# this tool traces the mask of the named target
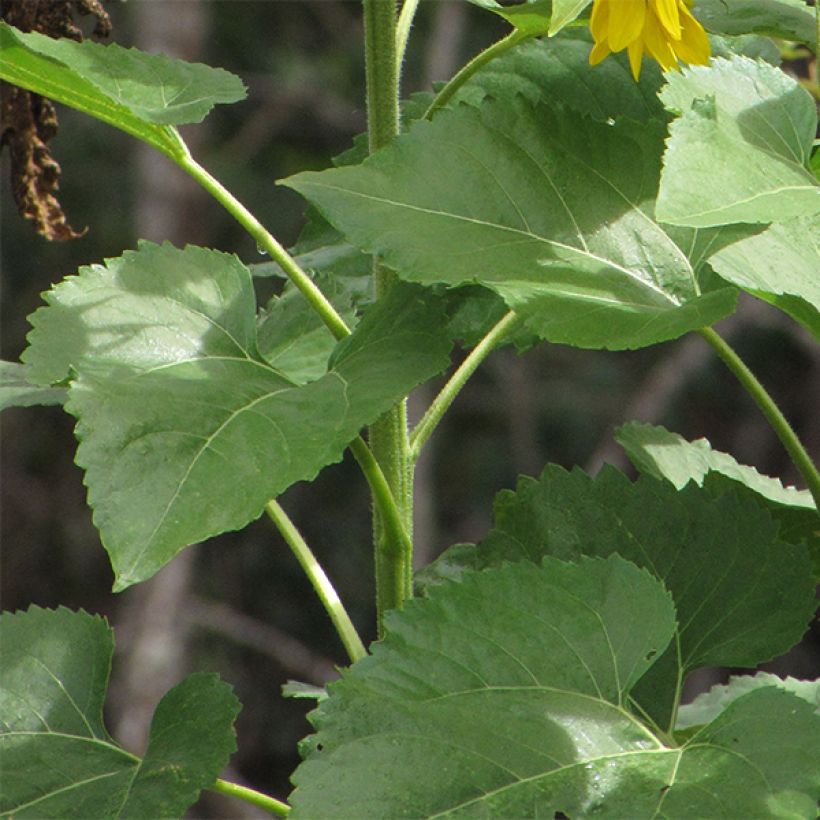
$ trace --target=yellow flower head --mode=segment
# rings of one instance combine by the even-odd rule
[[[590,29],[595,42],[589,58],[591,64],[596,65],[611,53],[627,48],[632,72],[636,82],[639,78],[642,58],[645,51],[666,70],[678,67],[679,59],[692,64],[706,64],[710,55],[710,46],[705,31],[689,10],[692,0],[594,0],[590,23]]]

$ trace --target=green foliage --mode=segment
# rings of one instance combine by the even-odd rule
[[[817,39],[814,13],[804,0],[730,0],[695,0],[693,12],[708,31],[719,34],[738,35],[749,33],[762,34],[800,42],[814,49]]]
[[[233,256],[200,248],[141,243],[139,250],[85,269],[54,288],[46,297],[48,304],[31,317],[33,329],[25,356],[33,380],[46,386],[72,376],[67,408],[78,420],[78,463],[86,472],[89,501],[116,574],[116,590],[151,576],[185,546],[223,531],[240,528],[260,515],[266,502],[296,481],[313,478],[323,466],[339,459],[352,438],[415,385],[445,368],[450,344],[441,305],[417,288],[406,286],[368,312],[354,335],[336,348],[332,367],[311,383],[299,385],[264,361],[257,348],[255,303],[249,271]]]
[[[808,704],[791,695],[767,688],[742,697],[695,735],[677,747],[642,724],[628,708],[628,694],[670,641],[676,612],[662,585],[618,556],[569,564],[547,557],[541,567],[523,563],[463,576],[462,581],[431,589],[426,600],[415,601],[388,619],[388,636],[336,683],[311,717],[317,731],[304,750],[306,760],[293,776],[297,787],[292,797],[295,817],[430,817],[434,816],[547,817],[555,815],[649,818],[661,812],[668,818],[762,816],[783,811],[794,817],[812,817],[820,783],[813,762],[820,747],[820,719]]]
[[[802,635],[814,609],[814,590],[806,548],[778,540],[777,527],[765,508],[729,493],[717,498],[694,485],[677,491],[670,485],[645,476],[633,484],[612,468],[605,468],[594,480],[578,469],[570,473],[550,465],[538,480],[522,476],[516,492],[500,492],[495,503],[495,528],[486,539],[472,549],[461,546],[451,555],[447,550],[422,576],[421,581],[457,575],[459,568],[482,569],[521,559],[538,563],[545,555],[573,561],[583,556],[607,557],[617,553],[651,572],[672,594],[680,625],[673,645],[655,664],[633,694],[642,709],[662,726],[673,727],[680,686],[688,672],[705,665],[753,666],[788,650]],[[752,633],[747,626],[752,622],[758,625]],[[730,610],[723,602],[734,602]]]
[[[66,396],[66,391],[62,388],[40,387],[33,384],[29,381],[26,367],[20,363],[0,361],[0,410],[10,407],[24,407],[38,405],[59,405],[64,403]]]
[[[657,216],[662,221],[699,228],[736,222],[768,222],[820,215],[820,186],[807,166],[817,125],[817,113],[811,96],[798,83],[770,64],[736,56],[731,60],[716,59],[709,67],[692,67],[679,74],[670,74],[660,97],[669,110],[681,115],[672,125],[658,199]]]
[[[773,53],[760,33],[813,43],[814,19],[802,0],[697,0],[694,7],[725,56],[678,74],[647,65],[635,84],[623,53],[592,68],[589,35],[569,30],[590,0],[471,1],[507,20],[516,31],[486,54],[501,54],[464,79],[452,97],[419,94],[403,105],[404,134],[369,158],[364,135],[326,171],[298,173],[284,182],[310,200],[306,228],[290,255],[189,154],[175,126],[201,121],[216,104],[240,100],[245,88],[228,72],[131,50],[22,33],[0,22],[1,78],[79,109],[142,139],[182,164],[272,256],[252,271],[234,256],[205,248],[148,244],[67,278],[44,295],[21,364],[1,363],[0,407],[62,403],[77,420],[77,459],[119,590],[148,578],[188,544],[246,525],[294,482],[312,479],[351,445],[370,484],[377,509],[376,580],[406,590],[410,564],[400,525],[411,504],[396,488],[412,486],[411,441],[401,428],[366,447],[359,433],[394,409],[414,387],[447,368],[454,338],[472,348],[470,366],[489,353],[486,332],[511,309],[522,322],[503,341],[525,348],[540,340],[607,349],[638,348],[702,330],[733,311],[738,288],[781,308],[820,338],[817,260],[820,247],[815,107],[808,93],[772,63],[739,55]],[[630,424],[616,434],[642,475],[635,483],[608,466],[597,477],[552,466],[496,497],[494,529],[479,545],[456,544],[416,576],[421,596],[385,617],[386,636],[326,690],[289,682],[283,695],[318,700],[292,798],[296,817],[814,817],[820,793],[818,683],[745,675],[681,707],[682,686],[689,672],[704,666],[755,667],[799,642],[815,607],[813,579],[820,574],[817,469],[801,467],[815,498],[739,463],[731,456],[657,427]],[[113,647],[111,631],[99,616],[34,608],[0,618],[0,816],[159,817],[180,816],[217,777],[232,750],[236,699],[214,676],[194,674],[169,692],[157,707],[144,760],[128,754],[107,735],[102,716]],[[281,510],[276,521],[343,635],[359,638],[307,545]],[[290,278],[283,290],[258,311],[251,275]],[[461,387],[460,369],[439,395],[425,420],[443,411]],[[786,423],[772,422],[792,453],[803,453]],[[255,792],[253,801],[284,815],[283,804]],[[370,82],[379,52],[375,45],[366,62]]]
[[[3,773],[0,816],[19,817],[135,818],[179,816],[196,800],[201,790],[212,784],[236,747],[232,725],[240,706],[229,686],[210,674],[195,673],[167,693],[155,710],[146,753],[142,761],[116,745],[103,726],[103,709],[113,648],[113,635],[103,618],[65,609],[45,610],[33,607],[26,612],[0,615],[0,763]]]
[[[430,123],[416,123],[391,146],[358,166],[297,174],[285,182],[309,198],[335,225],[363,249],[383,256],[402,278],[426,284],[458,285],[477,282],[494,290],[525,319],[528,329],[545,339],[587,347],[637,347],[672,338],[729,314],[734,306],[734,291],[725,288],[702,295],[696,267],[652,215],[663,146],[663,128],[651,124],[594,122],[569,111],[528,105],[517,99],[490,100],[478,109],[469,106],[442,112]]]
[[[54,39],[35,32],[24,33],[0,21],[0,77],[88,113],[145,141],[175,159],[185,156],[186,150],[173,126],[201,121],[215,104],[235,102],[245,96],[244,86],[238,78],[223,70],[112,45],[104,46],[88,41],[78,43],[66,38]]]

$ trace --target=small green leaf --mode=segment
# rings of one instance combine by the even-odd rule
[[[141,243],[139,250],[82,270],[46,294],[48,305],[31,316],[30,346],[24,354],[32,379],[45,386],[72,377],[66,409],[77,417],[77,462],[86,472],[89,502],[113,566],[118,590],[151,576],[185,546],[227,530],[239,529],[260,515],[266,503],[296,481],[313,478],[323,466],[340,459],[348,442],[417,384],[441,371],[449,362],[450,343],[442,300],[422,288],[403,284],[367,312],[352,336],[336,347],[333,367],[316,380],[300,386],[269,365],[258,352],[255,301],[249,270],[233,256],[201,248]]]
[[[578,469],[568,473],[556,466],[548,466],[538,480],[521,477],[516,492],[504,491],[497,496],[495,507],[496,528],[472,552],[462,546],[454,558],[446,552],[426,573],[427,580],[435,579],[435,568],[440,562],[449,578],[457,573],[459,564],[474,569],[496,566],[506,561],[540,561],[545,554],[568,560],[584,555],[609,556],[615,552],[651,571],[672,593],[681,625],[674,645],[649,671],[634,692],[635,699],[663,726],[668,723],[675,709],[676,685],[689,671],[707,665],[752,667],[788,650],[799,641],[815,609],[811,567],[805,547],[778,540],[777,525],[766,510],[753,500],[728,493],[719,497],[691,483],[679,492],[668,483],[644,476],[633,484],[613,468],[605,467],[594,480]]]
[[[464,576],[460,582],[444,584],[388,616],[385,639],[329,688],[329,695],[309,717],[318,731],[301,745],[305,761],[294,774],[293,817],[508,817],[513,818],[594,817],[679,820],[777,816],[813,819],[820,786],[816,761],[820,746],[820,720],[806,702],[770,687],[735,700],[715,721],[678,746],[668,746],[626,709],[628,688],[648,669],[669,637],[675,613],[661,584],[618,556],[566,564],[548,557],[542,567],[520,563]]]
[[[64,388],[43,387],[31,383],[27,377],[27,367],[21,363],[0,361],[0,410],[10,407],[25,407],[37,405],[60,405],[64,403],[67,394]]]
[[[735,35],[754,33],[800,42],[814,49],[816,45],[816,24],[813,10],[802,0],[695,0],[693,13],[708,31],[718,34]]]
[[[612,124],[592,121],[570,111],[558,111],[516,98],[488,101],[478,109],[468,106],[442,111],[429,123],[416,123],[390,146],[358,166],[297,174],[284,182],[307,197],[360,248],[381,256],[404,279],[429,284],[459,285],[477,283],[496,291],[525,321],[528,329],[545,339],[586,347],[622,348],[649,345],[711,323],[733,311],[735,291],[731,288],[701,293],[697,270],[674,240],[653,218],[664,131],[660,125],[622,121]]]
[[[709,691],[701,693],[690,703],[680,707],[675,730],[687,729],[693,726],[705,725],[718,717],[729,705],[745,694],[766,687],[775,687],[801,698],[813,706],[816,715],[820,715],[820,681],[799,680],[791,677],[782,679],[772,673],[759,672],[754,675],[732,676],[727,685],[715,685]]]
[[[630,460],[640,472],[670,481],[679,490],[691,480],[716,495],[746,491],[756,503],[765,508],[780,525],[780,536],[786,541],[805,544],[814,564],[814,576],[820,579],[820,522],[813,498],[807,490],[799,491],[793,487],[784,487],[779,480],[759,473],[755,468],[740,464],[730,455],[713,449],[707,440],[701,439],[691,442],[663,428],[632,422],[617,429],[614,437],[624,448]]]
[[[468,0],[473,4],[489,10],[505,19],[519,31],[530,36],[547,33],[550,28],[550,17],[554,0],[526,0],[514,5],[503,5],[495,0]]]
[[[113,635],[103,618],[61,608],[53,611],[32,607],[26,612],[0,615],[0,763],[3,773],[0,816],[41,818],[82,817],[105,818],[180,816],[217,777],[235,746],[232,724],[240,706],[229,686],[210,674],[194,674],[166,694],[154,713],[146,755],[142,761],[116,745],[104,729],[102,716],[113,648]]]
[[[549,30],[549,35],[552,36],[556,34],[566,26],[576,20],[584,9],[590,4],[591,0],[553,0],[553,8],[552,17]]]
[[[625,450],[630,460],[642,473],[666,479],[679,489],[683,488],[690,480],[702,486],[707,474],[713,471],[720,473],[752,490],[774,504],[796,508],[814,510],[815,506],[811,495],[807,490],[799,491],[791,486],[785,487],[778,479],[760,474],[754,467],[739,464],[731,455],[713,449],[705,438],[689,442],[681,436],[662,427],[634,422],[630,422],[615,430],[615,438]]]
[[[662,222],[699,227],[741,222],[760,223],[820,215],[820,187],[807,166],[817,125],[817,115],[812,97],[795,80],[768,63],[737,57],[731,60],[715,59],[708,67],[696,66],[667,75],[668,83],[660,97],[669,110],[681,115],[672,123],[657,205],[657,217]]]

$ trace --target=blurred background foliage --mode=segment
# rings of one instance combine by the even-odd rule
[[[234,686],[244,706],[237,725],[239,749],[226,776],[285,797],[297,759],[296,741],[308,732],[308,701],[282,699],[278,689],[289,678],[322,684],[345,659],[344,651],[292,555],[266,520],[186,550],[151,581],[113,596],[111,570],[91,520],[80,471],[74,464],[73,420],[58,408],[9,409],[2,415],[3,609],[63,605],[108,615],[118,637],[108,720],[115,737],[140,752],[155,703],[168,688],[194,669],[216,670]],[[611,434],[614,427],[631,418],[664,425],[690,439],[706,436],[714,446],[790,484],[800,481],[761,415],[699,338],[690,337],[642,351],[611,353],[544,345],[521,356],[507,348],[494,353],[467,386],[431,442],[417,473],[417,560],[424,564],[453,542],[481,539],[491,525],[492,498],[522,473],[538,474],[548,461],[597,471],[605,460],[630,471]],[[184,132],[196,156],[248,205],[286,245],[297,239],[305,207],[294,192],[275,186],[275,180],[304,169],[323,168],[365,128],[360,6],[351,0],[166,0],[107,2],[117,42],[224,67],[241,76],[250,90],[244,103],[218,108],[205,124]],[[2,358],[16,360],[25,345],[28,315],[41,304],[40,293],[79,267],[134,247],[138,238],[202,244],[237,253],[245,262],[261,261],[254,246],[233,221],[166,160],[117,131],[59,106],[60,131],[50,146],[62,168],[61,201],[71,223],[89,233],[67,244],[48,244],[16,216],[4,167],[2,186]],[[366,641],[375,637],[368,494],[354,464],[350,459],[326,469],[313,484],[293,486],[281,501],[319,556]],[[774,395],[812,453],[820,454],[820,353],[808,336],[774,309],[747,299],[721,328]],[[403,74],[405,95],[447,79],[465,60],[506,33],[501,20],[459,0],[422,1]],[[804,678],[818,675],[819,630],[815,627],[800,647],[765,668]],[[201,800],[190,816],[257,816],[254,811],[211,794]],[[411,399],[411,415],[418,418],[437,386],[421,387]],[[709,670],[698,675],[692,689],[724,679],[729,670]],[[260,280],[260,301],[270,296],[271,280]]]

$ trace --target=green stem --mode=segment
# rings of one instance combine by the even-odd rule
[[[296,527],[281,507],[274,499],[266,503],[266,511],[298,560],[323,604],[346,649],[352,663],[367,655],[366,650],[354,626],[339,597],[326,574]]]
[[[322,319],[335,338],[342,339],[350,334],[350,330],[342,318],[309,276],[277,240],[264,227],[248,209],[240,202],[216,179],[191,157],[188,155],[176,161],[188,173],[228,211],[256,242],[257,246],[265,251],[281,266],[292,282]]]
[[[291,810],[289,805],[265,794],[252,789],[219,778],[208,790],[233,797],[263,809],[279,817],[287,817]]]
[[[373,522],[376,592],[379,634],[383,635],[383,616],[388,610],[401,607],[404,601],[412,595],[412,464],[408,457],[406,402],[402,401],[369,428],[369,442],[372,453],[386,480],[390,495],[395,501],[401,526],[384,515],[385,508],[374,493],[374,511]],[[390,144],[398,132],[399,118],[399,57],[397,49],[398,25],[395,0],[363,0],[369,149],[372,153]],[[395,275],[376,258],[373,271],[376,298],[382,298],[394,284]],[[409,25],[410,5],[403,23]]]
[[[807,452],[781,411],[767,391],[727,342],[712,329],[707,327],[698,332],[713,348],[754,400],[783,444],[794,464],[803,477],[814,499],[816,507],[820,510],[820,474]]]
[[[526,33],[516,29],[509,34],[480,53],[460,69],[437,94],[425,113],[424,118],[429,120],[437,111],[445,106],[459,89],[481,68],[501,54],[523,41],[534,36],[536,33]]]
[[[419,4],[419,0],[404,0],[398,20],[396,31],[396,71],[399,76],[406,51],[411,26]]]
[[[410,438],[410,457],[414,462],[418,459],[421,450],[443,416],[467,381],[492,350],[506,338],[519,323],[521,319],[511,310],[497,323],[471,351],[430,405],[423,417],[414,430]]]

